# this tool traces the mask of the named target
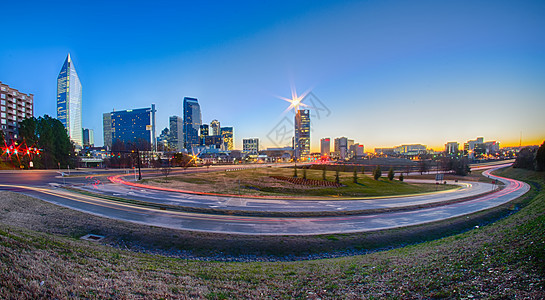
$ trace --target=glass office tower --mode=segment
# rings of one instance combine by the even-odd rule
[[[60,72],[57,79],[57,118],[65,127],[71,140],[74,142],[77,148],[81,148],[83,144],[82,121],[82,86],[69,53]]]
[[[105,125],[104,145],[112,145],[112,150],[132,150],[136,149],[148,151],[152,150],[156,151],[155,124],[155,106],[153,103],[150,108],[145,108],[129,110],[117,111],[109,113],[103,115],[103,121]],[[107,121],[111,121],[107,127]],[[105,131],[109,131],[108,135]]]
[[[199,146],[199,135],[200,125],[202,124],[201,117],[201,113],[200,106],[196,98],[184,97],[183,102],[183,128],[184,146],[190,153],[194,147]]]
[[[309,110],[298,110],[295,117],[295,132],[294,143],[295,159],[300,160],[304,159],[309,157],[310,153],[310,115]]]
[[[170,116],[169,120],[170,130],[170,141],[171,147],[175,149],[176,152],[180,152],[183,148],[183,121],[181,117],[177,116]]]

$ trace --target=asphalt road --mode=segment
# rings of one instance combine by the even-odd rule
[[[55,171],[36,171],[0,172],[0,188],[20,192],[53,203],[91,214],[142,224],[187,230],[239,234],[264,235],[307,235],[371,231],[426,223],[459,216],[494,207],[518,198],[529,190],[528,184],[506,178],[496,178],[507,185],[504,189],[475,199],[454,204],[425,209],[369,215],[362,215],[335,217],[290,218],[250,217],[189,213],[169,211],[136,206],[79,194],[75,194],[53,187],[67,180],[72,184],[100,185],[97,180],[101,182],[111,172],[93,170],[91,175],[88,171],[77,171],[82,176],[63,178]],[[143,197],[149,199],[169,199],[176,196],[158,191],[150,198],[149,191],[132,190],[136,197]],[[279,209],[293,206],[307,210],[304,199],[281,203],[272,203]],[[333,202],[327,201],[319,204],[323,206],[347,204],[352,201]],[[244,207],[241,202],[237,204],[231,198],[231,207]],[[361,200],[359,205],[381,205]],[[257,201],[252,210],[259,206]],[[230,200],[221,198],[224,203]],[[442,193],[441,196],[447,195],[452,193]],[[200,201],[190,200],[196,203]]]

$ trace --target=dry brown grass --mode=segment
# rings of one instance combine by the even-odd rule
[[[545,271],[545,193],[536,183],[531,193],[522,203],[527,205],[517,213],[490,225],[442,239],[382,252],[341,258],[310,261],[231,263],[186,260],[131,252],[67,237],[63,235],[37,232],[36,230],[64,223],[51,218],[62,218],[66,211],[59,209],[57,215],[50,215],[46,202],[41,209],[51,223],[24,221],[31,217],[23,212],[30,203],[40,206],[39,202],[24,196],[2,193],[0,203],[0,298],[10,299],[65,298],[179,299],[192,298],[214,299],[237,298],[264,299],[321,298],[331,299],[394,298],[473,298],[542,299],[545,295],[544,287]],[[543,185],[545,181],[529,172],[517,170],[510,173]],[[5,197],[17,199],[8,206],[14,210],[6,213]],[[24,209],[15,209],[16,202]],[[17,219],[24,224],[11,223]],[[114,224],[104,220],[110,227]]]

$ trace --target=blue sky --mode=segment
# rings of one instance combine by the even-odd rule
[[[222,125],[235,127],[236,148],[241,148],[241,138],[259,137],[263,146],[282,145],[270,132],[279,124],[293,118],[293,112],[283,113],[289,104],[276,96],[289,97],[291,84],[301,93],[310,88],[331,114],[313,118],[311,143],[313,150],[318,150],[320,138],[346,136],[365,145],[366,150],[408,143],[421,143],[437,149],[448,141],[465,141],[482,135],[487,140],[499,140],[503,145],[518,144],[521,131],[524,143],[537,143],[545,139],[545,17],[545,1],[277,1],[266,4],[256,1],[192,1],[115,1],[11,1],[2,4],[3,43],[0,47],[0,81],[20,90],[35,94],[35,115],[56,115],[56,77],[69,51],[83,86],[83,127],[95,129],[95,144],[102,145],[102,112],[144,107],[156,103],[158,131],[168,125],[168,115],[182,115],[183,96],[198,97],[205,123],[217,118]]]

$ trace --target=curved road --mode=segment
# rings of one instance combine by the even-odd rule
[[[22,180],[1,173],[0,178],[8,180],[8,184],[3,180],[0,189],[6,189],[26,194],[56,204],[96,215],[149,225],[186,230],[236,234],[269,235],[307,235],[371,231],[426,223],[467,214],[501,205],[519,197],[529,190],[529,186],[524,183],[511,179],[491,175],[486,171],[486,175],[499,180],[506,184],[504,189],[468,201],[426,209],[368,215],[360,215],[336,217],[282,218],[229,216],[168,211],[121,203],[89,196],[71,193],[63,190],[44,187],[48,184],[59,184],[68,179],[72,183],[91,183],[94,177],[51,178],[51,172],[44,171],[44,175],[38,179],[26,178],[35,184],[18,185],[14,182]],[[329,200],[321,204],[324,208],[328,205],[343,205],[353,201],[338,200],[333,203]],[[382,204],[367,202],[375,200],[359,200],[361,206],[373,207]],[[157,191],[153,192],[160,192],[152,197],[162,197],[165,201],[175,196]],[[290,206],[295,204],[306,210],[304,199],[289,202]],[[150,191],[146,190],[141,194],[137,194],[138,190],[132,190],[136,197],[151,198],[144,195]],[[440,193],[441,197],[453,193]],[[185,196],[190,200],[196,195]],[[391,201],[399,201],[404,198],[399,198]],[[435,195],[427,195],[433,199]],[[282,207],[280,202],[276,208]],[[253,204],[253,209],[259,205]],[[224,202],[229,201],[222,198]]]

